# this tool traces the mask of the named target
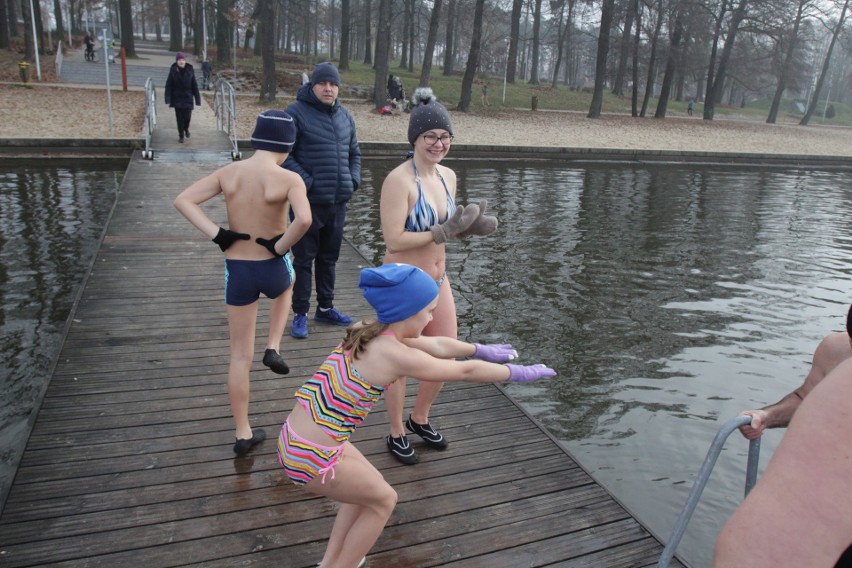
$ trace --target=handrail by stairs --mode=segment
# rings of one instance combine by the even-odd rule
[[[694,483],[686,502],[676,522],[671,536],[665,546],[656,568],[667,568],[684,533],[687,525],[696,507],[718,457],[728,437],[741,426],[750,423],[751,417],[747,415],[740,415],[725,423],[719,430],[712,443]],[[756,483],[760,449],[760,437],[750,441],[749,447],[744,494],[747,495]]]
[[[143,159],[153,159],[153,152],[151,145],[152,134],[157,123],[156,102],[156,96],[153,78],[148,76],[145,83],[145,98],[146,102],[145,119],[145,129],[144,133],[145,141],[145,147],[142,154]]]
[[[232,143],[232,147],[231,156],[233,160],[237,160],[241,159],[241,154],[238,148],[235,99],[235,90],[231,84],[221,77],[217,77],[213,87],[214,95],[214,110],[217,122],[217,128],[225,132],[228,136]]]

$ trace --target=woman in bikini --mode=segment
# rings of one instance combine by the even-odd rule
[[[378,268],[368,268],[361,271],[359,286],[376,313],[375,320],[350,325],[342,343],[333,351],[315,374],[295,393],[296,403],[282,427],[278,443],[279,460],[290,480],[312,493],[341,502],[320,567],[325,568],[352,568],[363,565],[365,556],[379,537],[396,504],[397,494],[380,473],[348,440],[389,385],[410,376],[422,381],[527,382],[556,375],[555,371],[542,364],[530,365],[495,364],[512,359],[517,355],[511,345],[501,344],[488,345],[472,344],[445,337],[422,337],[421,333],[429,323],[439,303],[439,288],[433,277],[416,267],[403,264],[386,264]],[[467,361],[454,361],[465,357],[475,358]]]
[[[485,204],[456,207],[456,175],[454,171],[440,164],[448,152],[453,139],[453,128],[447,109],[437,101],[428,87],[415,90],[407,137],[413,149],[408,159],[389,173],[383,183],[380,201],[381,226],[386,247],[385,263],[405,263],[419,267],[435,280],[440,290],[433,320],[424,328],[423,335],[457,338],[457,320],[455,304],[449,280],[446,276],[446,240],[465,237],[472,234],[486,235],[497,229],[497,219],[484,215]],[[416,464],[418,459],[405,434],[407,430],[420,436],[427,446],[440,450],[446,449],[448,442],[429,422],[429,411],[442,386],[442,382],[421,382],[414,407],[407,420],[403,424],[403,410],[406,387],[404,379],[393,384],[385,395],[391,433],[386,440],[388,449],[398,461],[408,465]]]

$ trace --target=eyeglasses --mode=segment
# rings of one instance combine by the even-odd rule
[[[422,134],[423,139],[425,140],[428,145],[434,145],[440,140],[443,146],[447,146],[453,142],[454,136],[450,134],[444,134],[440,136],[432,133]]]

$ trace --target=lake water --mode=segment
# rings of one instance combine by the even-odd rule
[[[462,339],[512,342],[527,362],[544,361],[558,370],[559,377],[543,383],[509,386],[508,391],[556,436],[580,463],[661,539],[667,539],[718,426],[742,410],[774,402],[802,382],[815,346],[826,333],[843,329],[845,313],[852,298],[852,244],[847,221],[852,199],[852,174],[754,169],[601,165],[564,166],[547,162],[528,164],[449,160],[458,175],[460,204],[489,198],[489,209],[501,218],[497,234],[449,245],[448,272],[456,292]],[[7,471],[0,470],[0,484],[10,483],[8,465],[18,453],[55,358],[67,316],[92,259],[119,187],[126,164],[87,165],[85,169],[64,166],[0,168],[0,254],[2,357],[7,363],[0,376],[0,452]],[[747,443],[735,433],[726,447],[677,554],[694,566],[708,566],[716,533],[742,497]],[[377,265],[383,255],[378,219],[378,187],[395,162],[366,160],[362,186],[350,207],[346,237]],[[766,464],[783,432],[774,430],[764,437],[762,465]]]
[[[557,379],[530,385],[512,385],[507,390],[563,443],[584,467],[660,538],[667,540],[718,427],[741,410],[771,404],[799,385],[807,373],[813,349],[826,333],[844,329],[846,311],[852,298],[852,242],[848,219],[852,198],[852,175],[846,173],[668,166],[561,165],[450,161],[458,175],[460,204],[486,199],[501,223],[497,234],[448,246],[448,272],[459,304],[460,338],[486,342],[511,341],[527,362],[544,361],[559,371]],[[719,460],[677,554],[695,567],[710,565],[715,534],[742,498],[748,443],[735,432]],[[394,162],[366,162],[363,187],[351,204],[346,235],[373,263],[380,263],[383,253],[378,218],[378,188]],[[774,430],[763,437],[761,472],[784,431]]]
[[[126,169],[126,161],[63,166],[61,161],[51,160],[49,167],[43,162],[29,166],[0,165],[0,308],[0,356],[4,363],[0,371],[0,392],[4,393],[0,406],[0,506],[14,477],[15,468],[57,356],[68,316],[95,254]]]

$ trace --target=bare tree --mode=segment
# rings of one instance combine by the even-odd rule
[[[746,13],[746,8],[749,0],[740,0],[733,12],[729,25],[718,67],[714,75],[714,58],[717,47],[718,35],[714,40],[713,53],[708,69],[707,89],[705,97],[703,117],[706,120],[712,120],[714,115],[716,101],[720,100],[723,90],[727,65],[734,47],[736,37]],[[719,20],[723,18],[725,9],[723,1],[722,15]]]
[[[458,110],[467,112],[470,106],[473,83],[477,69],[479,66],[483,17],[485,0],[476,0],[470,50],[462,82],[461,99],[458,105]]]
[[[227,66],[231,61],[232,23],[230,19],[231,12],[236,0],[217,0],[216,27],[217,63],[223,67]],[[169,0],[170,3],[175,0]]]
[[[540,56],[539,52],[540,46],[540,34],[542,14],[541,5],[542,7],[542,0],[534,0],[535,4],[533,26],[533,43],[532,58],[529,83],[532,84],[539,84],[539,60]]]
[[[440,16],[442,0],[434,0],[432,12],[430,19],[430,23],[419,82],[419,86],[427,86],[429,83],[434,52],[437,39],[438,28],[440,23]]]
[[[630,51],[633,22],[636,15],[636,1],[628,0],[625,18],[625,23],[623,28],[619,51],[618,65],[613,85],[612,92],[614,95],[623,96],[623,92],[626,73],[628,56]]]
[[[9,20],[9,13],[7,9],[8,4],[6,0],[0,0],[0,49],[7,49],[10,45]]]
[[[654,80],[656,75],[657,55],[657,50],[660,33],[664,19],[664,9],[663,0],[658,0],[657,7],[657,19],[651,39],[651,50],[648,63],[648,71],[646,81],[646,86],[640,116],[645,117],[650,98],[652,96],[654,87]]]
[[[520,37],[520,20],[523,4],[523,0],[513,0],[510,27],[510,36],[506,74],[506,79],[507,83],[514,84],[517,70],[518,46]]]
[[[599,118],[601,114],[606,75],[608,50],[609,46],[610,30],[612,22],[614,9],[614,0],[603,0],[601,14],[601,21],[597,44],[596,68],[595,73],[595,83],[588,118]]]
[[[351,17],[350,0],[341,0],[341,23],[340,46],[340,54],[338,67],[340,70],[347,71],[350,69],[349,61],[350,57],[350,45]]]
[[[365,0],[364,11],[365,45],[365,53],[363,63],[368,65],[372,65],[372,47],[371,18],[371,0]]]
[[[389,66],[390,37],[391,25],[391,8],[392,0],[380,0],[376,37],[376,49],[374,69],[375,69],[374,92],[374,100],[375,108],[379,109],[385,105],[387,100],[387,95],[386,78],[388,74]]]
[[[169,30],[170,37],[169,48],[170,51],[182,51],[184,47],[183,42],[180,1],[178,0],[168,0],[169,22],[170,29]]]
[[[798,0],[796,3],[796,14],[793,20],[793,26],[789,33],[783,39],[782,43],[786,44],[783,61],[779,74],[778,81],[767,118],[766,122],[772,124],[776,122],[779,109],[783,94],[788,85],[788,77],[792,67],[793,57],[799,44],[799,31],[805,12],[806,6],[810,4],[812,0]]]
[[[666,67],[656,110],[655,114],[655,118],[665,118],[667,109],[667,105],[670,95],[677,65],[680,59],[679,54],[681,40],[683,33],[683,28],[681,17],[680,6],[676,6],[676,10],[674,26],[669,48],[666,58]]]
[[[820,93],[829,69],[831,56],[836,43],[844,24],[849,2],[849,0],[844,0],[840,15],[837,24],[834,28],[828,48],[825,57],[822,68],[815,87],[813,96],[806,112],[799,124],[803,126],[807,126],[816,109]]]
[[[136,58],[135,45],[135,41],[133,32],[132,9],[130,0],[119,0],[120,27],[121,39],[121,47],[124,49],[126,57]]]
[[[443,75],[448,76],[452,75],[454,66],[454,61],[453,52],[455,47],[454,42],[455,34],[454,36],[455,18],[456,6],[457,0],[448,0],[447,20],[446,29],[445,47],[443,71]]]

